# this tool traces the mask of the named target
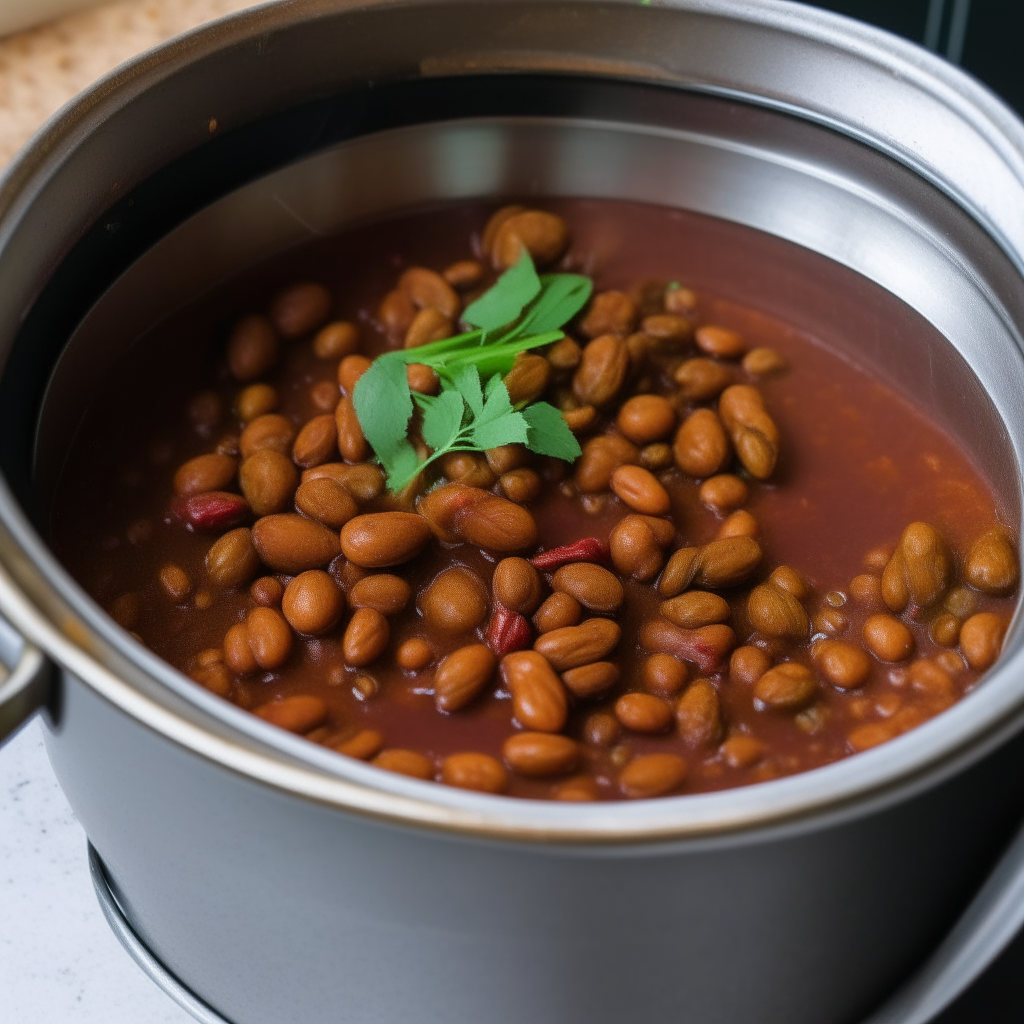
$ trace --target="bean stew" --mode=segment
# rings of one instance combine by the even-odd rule
[[[991,486],[950,435],[882,380],[778,319],[677,278],[671,254],[690,243],[683,218],[656,207],[616,201],[563,200],[493,208],[477,204],[441,207],[359,227],[258,268],[156,327],[122,360],[91,407],[69,454],[53,514],[53,546],[79,582],[128,631],[199,684],[283,729],[383,769],[483,792],[577,801],[694,793],[759,782],[824,765],[890,740],[949,708],[996,662],[1015,605],[1019,574],[1016,538]],[[538,454],[533,437],[489,447],[457,444],[431,461],[429,417],[454,404],[456,431],[464,414],[453,371],[407,360],[403,373],[416,403],[405,447],[410,480],[391,487],[356,384],[383,353],[422,348],[423,358],[470,330],[468,308],[527,261],[542,274],[563,271],[591,278],[594,291],[579,313],[542,345],[521,348],[505,371],[479,374],[488,396],[507,390],[506,427],[546,401],[578,458]],[[638,271],[636,255],[659,230],[658,267]],[[466,397],[465,417],[482,417],[478,399]]]

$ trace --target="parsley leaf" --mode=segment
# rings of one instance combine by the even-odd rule
[[[499,278],[498,283],[463,311],[463,320],[482,329],[486,334],[504,327],[518,318],[527,304],[541,292],[541,284],[528,251],[524,248],[519,260]]]
[[[580,311],[591,295],[592,281],[579,274],[550,274],[539,277],[529,254],[525,249],[516,264],[504,273],[493,286],[463,312],[463,319],[476,329],[413,349],[389,352],[377,358],[357,382],[352,398],[362,431],[385,470],[390,490],[399,491],[429,464],[451,451],[481,451],[511,443],[522,443],[539,453],[572,461],[581,454],[580,447],[557,409],[545,402],[532,403],[519,410],[513,408],[502,375],[510,369],[517,353],[555,342],[562,337],[561,328]],[[405,369],[409,363],[423,363],[434,369],[442,383],[438,396],[410,393]],[[415,407],[420,408],[419,432],[433,452],[422,461],[408,435]]]
[[[524,418],[529,427],[526,444],[529,449],[540,454],[551,456],[568,461],[578,458],[582,453],[579,443],[568,427],[560,412],[547,402],[536,402],[523,409],[520,415]]]

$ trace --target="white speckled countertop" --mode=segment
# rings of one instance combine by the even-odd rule
[[[32,722],[0,749],[0,1024],[187,1024],[192,1020],[152,983],[127,956],[107,926],[94,895],[87,865],[86,839],[56,781],[44,750],[40,723]],[[0,168],[8,161],[47,117],[92,81],[139,52],[196,25],[253,4],[251,0],[124,0],[78,12],[44,26],[0,39]]]

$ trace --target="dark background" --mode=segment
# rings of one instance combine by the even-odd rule
[[[921,44],[958,65],[1002,96],[1019,114],[1024,115],[1024,0],[819,0],[812,5],[866,21]],[[933,1024],[1022,1024],[1024,1020],[1024,933],[1020,934],[983,977]]]

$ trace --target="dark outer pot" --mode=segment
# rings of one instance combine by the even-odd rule
[[[978,889],[1022,815],[1021,632],[1015,622],[1000,666],[954,710],[882,748],[816,772],[728,793],[586,808],[503,800],[394,777],[285,735],[197,688],[118,629],[55,564],[28,516],[44,521],[50,487],[92,380],[145,326],[221,277],[317,231],[428,198],[533,193],[642,197],[727,218],[827,256],[853,288],[848,309],[830,308],[811,280],[749,279],[751,302],[801,298],[806,327],[825,333],[857,321],[856,354],[951,424],[998,485],[1008,518],[1019,522],[1024,238],[1024,135],[1019,124],[984,90],[909,45],[834,17],[783,3],[688,2],[647,8],[615,1],[274,4],[200,31],[122,69],[52,121],[0,185],[0,466],[0,606],[27,639],[22,667],[0,696],[0,734],[46,698],[51,760],[135,931],[180,981],[236,1024],[339,1021],[638,1022],[853,1024],[920,963]],[[35,644],[62,667],[59,678],[45,675]]]

